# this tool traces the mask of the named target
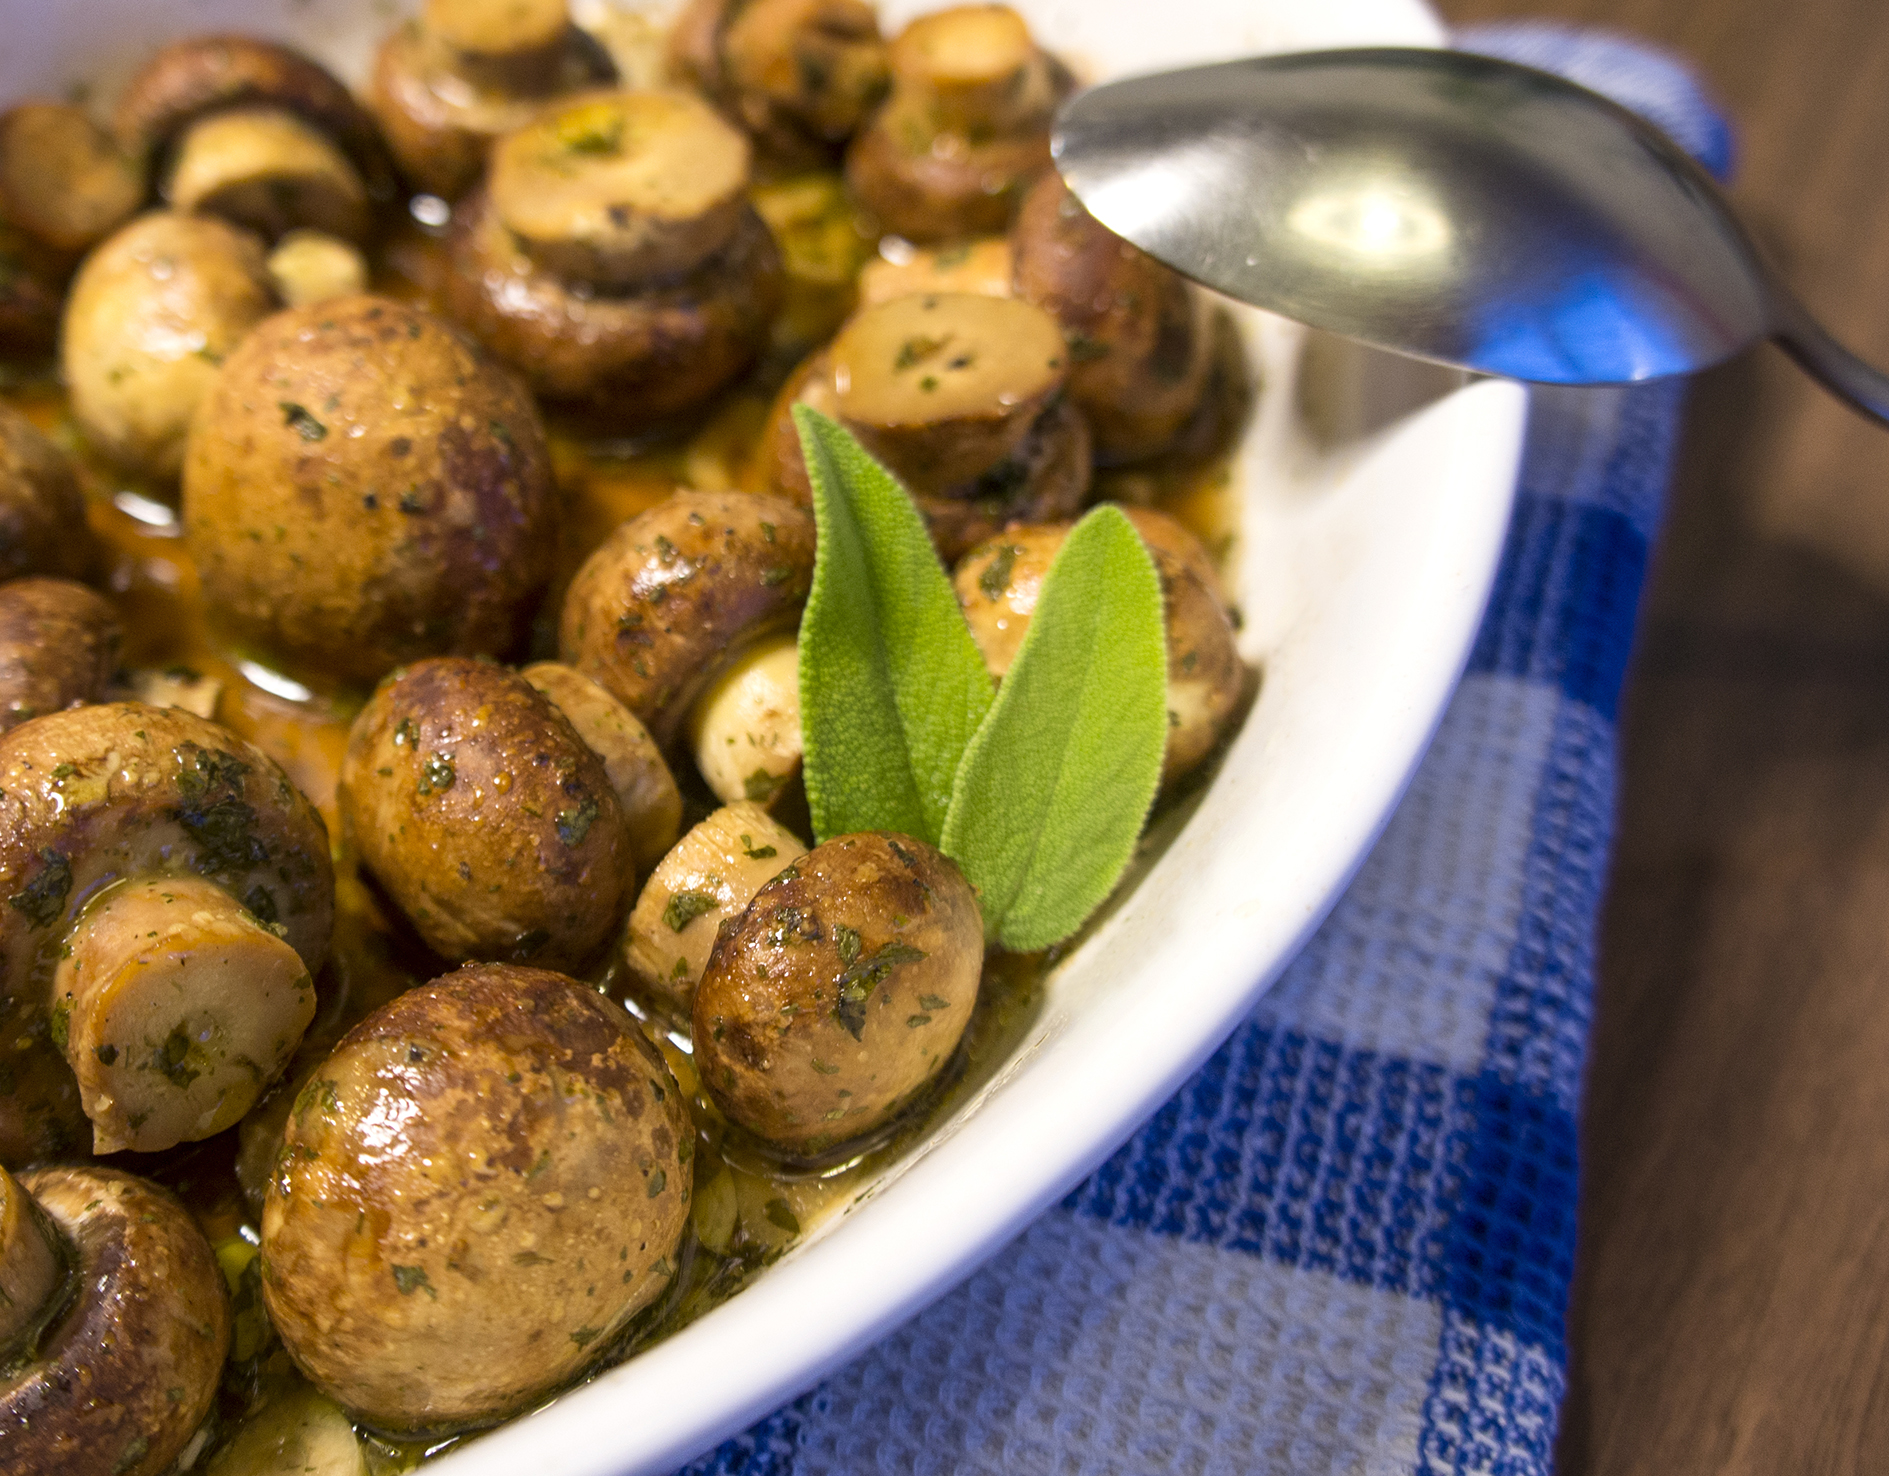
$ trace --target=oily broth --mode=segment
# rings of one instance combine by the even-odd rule
[[[219,1446],[247,1420],[267,1421],[271,1400],[300,1384],[261,1307],[256,1250],[261,1192],[298,1086],[349,1028],[404,990],[444,971],[359,875],[342,837],[335,790],[350,723],[368,694],[310,671],[279,671],[233,648],[216,630],[175,514],[175,489],[136,484],[89,454],[71,425],[62,389],[49,379],[0,382],[0,394],[73,454],[87,498],[88,520],[105,551],[104,576],[125,628],[123,662],[127,672],[203,678],[218,685],[213,717],[269,753],[318,807],[336,844],[337,910],[331,957],[318,981],[319,1011],[282,1083],[235,1130],[151,1158],[120,1154],[120,1162],[177,1190],[209,1236],[234,1293],[236,1331],[211,1440]],[[652,1016],[639,1016],[690,1100],[697,1130],[690,1243],[667,1293],[638,1319],[596,1374],[713,1309],[827,1218],[865,1197],[867,1184],[990,1081],[1037,1018],[1051,956],[991,955],[963,1045],[939,1089],[883,1137],[817,1169],[783,1166],[724,1120],[700,1090],[684,1035]],[[638,442],[611,440],[590,427],[550,422],[550,450],[563,516],[557,575],[534,633],[534,656],[555,655],[555,614],[561,590],[583,560],[620,522],[658,504],[680,485],[718,491],[743,486],[743,466],[764,425],[776,385],[851,309],[850,277],[835,282],[833,231],[825,232],[820,259],[798,274],[789,243],[789,298],[771,349],[759,369],[696,425]],[[1165,509],[1194,530],[1223,569],[1229,565],[1238,504],[1229,455],[1254,395],[1231,324],[1221,321],[1219,371],[1201,422],[1166,463],[1097,473],[1097,496]],[[375,290],[434,306],[442,263],[436,231],[404,224],[385,245]],[[388,1442],[360,1431],[374,1476],[403,1471],[461,1442]],[[680,774],[692,824],[715,804],[692,774]],[[841,198],[836,178],[802,177],[789,188]],[[620,998],[614,950],[590,982]],[[855,272],[875,242],[856,217],[848,225],[864,244],[848,265]]]

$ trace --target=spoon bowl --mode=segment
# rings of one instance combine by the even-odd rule
[[[1553,74],[1487,57],[1435,49],[1372,48],[1276,55],[1128,79],[1077,94],[1059,115],[1051,147],[1071,191],[1104,225],[1190,277],[1242,301],[1388,349],[1489,374],[1551,384],[1627,383],[1701,370],[1773,335],[1830,387],[1863,411],[1889,423],[1889,381],[1830,340],[1776,283],[1710,177],[1659,130],[1616,103]]]

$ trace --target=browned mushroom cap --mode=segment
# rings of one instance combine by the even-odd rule
[[[564,599],[559,636],[561,659],[615,694],[666,748],[675,741],[695,697],[749,641],[796,624],[812,580],[815,534],[813,518],[799,506],[769,496],[684,491],[620,526],[581,567]]]
[[[127,219],[144,199],[145,183],[137,167],[81,109],[62,103],[30,100],[0,114],[0,217],[57,251],[76,253],[89,247]]]
[[[113,125],[121,145],[136,157],[155,161],[190,125],[210,114],[245,108],[277,108],[299,116],[341,147],[375,198],[391,198],[392,176],[375,124],[340,81],[313,60],[285,46],[252,37],[226,34],[184,38],[157,51],[124,87],[114,112]]]
[[[311,228],[354,241],[366,240],[372,223],[367,187],[344,153],[322,132],[295,113],[275,108],[241,108],[215,113],[192,124],[178,142],[163,185],[167,199],[176,209],[221,216],[273,240],[299,228]]]
[[[84,500],[70,460],[21,413],[0,402],[0,580],[34,573],[80,579],[94,571],[98,546],[87,524]]]
[[[1072,363],[1069,393],[1091,422],[1099,455],[1112,462],[1142,458],[1167,446],[1197,409],[1208,381],[1213,347],[1202,296],[1177,274],[1106,229],[1087,212],[1051,170],[1027,194],[1012,233],[1017,293],[1055,316],[1068,338]]]
[[[1224,735],[1246,691],[1246,673],[1238,653],[1235,631],[1210,560],[1188,529],[1164,514],[1146,509],[1124,508],[1152,555],[1162,583],[1167,642],[1169,730],[1162,780],[1170,783],[1200,763]],[[964,556],[952,576],[958,599],[992,674],[1001,678],[1013,660],[1034,610],[1041,584],[1068,531],[1069,524],[1009,528]]]
[[[690,76],[750,132],[767,156],[786,166],[825,163],[884,95],[888,82],[886,51],[873,8],[863,0],[758,0],[732,7],[723,0],[697,0],[679,21],[671,41],[677,69]]]
[[[122,633],[113,606],[84,585],[62,579],[26,578],[0,584],[0,732],[42,714],[101,700],[113,673]]]
[[[260,326],[221,368],[192,424],[184,472],[183,514],[209,605],[236,633],[292,661],[309,663],[329,676],[371,681],[401,662],[443,652],[506,654],[520,642],[549,575],[556,542],[556,504],[540,417],[530,398],[512,377],[451,327],[416,307],[362,294],[282,312]]]
[[[615,82],[617,72],[606,51],[581,28],[568,27],[561,42],[547,50],[479,56],[453,47],[420,21],[412,21],[392,31],[377,54],[368,99],[403,174],[415,186],[450,200],[459,196],[479,178],[493,140],[529,123],[546,99],[563,92]]]
[[[38,243],[17,228],[0,219],[0,360],[31,360],[43,356],[53,347],[57,337],[62,298],[62,285],[69,270],[69,260]]]
[[[555,706],[519,674],[469,658],[449,657],[418,662],[385,681],[354,722],[341,773],[337,799],[363,863],[432,949],[446,959],[505,959],[580,968],[600,950],[621,919],[634,878],[629,833],[604,765]]]
[[[760,889],[739,918],[721,929],[693,1004],[695,1059],[705,1088],[732,1121],[792,1155],[809,1158],[885,1126],[938,1079],[964,1035],[978,991],[985,943],[976,896],[954,863],[921,841],[880,831],[835,837],[803,856]]]
[[[230,1315],[224,1282],[208,1244],[183,1206],[159,1187],[122,1172],[96,1167],[38,1168],[18,1180],[54,1229],[70,1265],[66,1306],[38,1338],[35,1350],[0,1373],[0,1438],[9,1470],[67,1476],[155,1476],[169,1469],[210,1410],[230,1340]]]
[[[224,360],[276,304],[265,269],[262,242],[219,219],[166,212],[144,214],[118,231],[88,256],[75,279],[65,309],[59,356],[73,414],[91,444],[115,461],[152,477],[170,477],[178,473],[190,420]]]
[[[496,355],[519,370],[541,396],[586,409],[618,429],[664,421],[698,409],[751,365],[762,350],[783,292],[780,252],[764,221],[745,205],[729,242],[693,270],[674,280],[623,294],[600,294],[537,267],[499,220],[483,188],[461,201],[454,214],[444,288],[447,309]]]
[[[1059,83],[1055,67],[1036,44],[1023,18],[1007,5],[973,4],[945,8],[913,19],[892,42],[889,61],[899,88],[923,94],[937,120],[952,130],[1006,132],[1043,128],[1058,99]]]
[[[333,916],[333,881],[326,830],[317,812],[267,755],[222,727],[177,710],[120,703],[73,709],[34,719],[0,737],[0,958],[10,988],[0,1008],[0,1032],[17,1072],[34,1071],[34,1086],[0,1097],[0,1149],[55,1144],[70,1149],[78,1094],[65,1063],[75,1040],[124,1045],[123,1058],[91,1056],[88,1066],[135,1070],[183,1029],[182,1047],[251,1007],[248,998],[214,970],[176,983],[159,1015],[141,1018],[135,1040],[95,1031],[90,1013],[113,1018],[122,1001],[59,984],[56,972],[66,948],[95,960],[87,977],[137,975],[144,938],[125,936],[102,914],[98,925],[118,939],[87,939],[94,922],[86,907],[115,883],[178,878],[213,883],[299,955],[302,976],[316,973],[327,951]],[[179,1095],[148,1127],[183,1124],[172,1143],[190,1135],[202,1114],[191,1072],[211,1072],[229,1091],[215,1110],[236,1115],[266,1087],[272,1062],[212,1062],[192,1057],[167,1077],[161,1068],[146,1074],[154,1091],[167,1080]],[[99,1136],[111,1147],[140,1127],[116,1124],[114,1109],[95,1095],[83,1104]],[[209,942],[220,949],[225,936],[219,927]]]
[[[264,1296],[273,1322],[298,1365],[316,1385],[372,1426],[399,1432],[438,1432],[490,1423],[531,1405],[608,1353],[632,1317],[669,1287],[688,1216],[693,1135],[681,1095],[662,1058],[623,1008],[559,974],[480,964],[411,990],[351,1031],[299,1095],[263,1213]]]

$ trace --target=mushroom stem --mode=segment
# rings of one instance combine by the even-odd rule
[[[273,1079],[314,1015],[315,996],[308,970],[294,948],[247,912],[222,887],[193,877],[137,881],[104,895],[75,926],[55,977],[55,1017],[65,1009],[65,1053],[76,1075],[97,1151],[152,1151],[209,1136],[236,1123]]]
[[[423,26],[450,51],[455,71],[473,86],[527,94],[552,91],[564,70],[571,19],[565,0],[427,0],[423,13]]]
[[[213,114],[192,124],[179,143],[166,190],[171,201],[180,210],[218,214],[274,240],[295,227],[311,227],[348,240],[364,240],[370,223],[366,187],[352,162],[329,137],[301,117],[279,108],[254,108]]]
[[[70,1253],[58,1232],[11,1174],[0,1168],[0,1363],[8,1362],[25,1350],[55,1313],[67,1282]]]

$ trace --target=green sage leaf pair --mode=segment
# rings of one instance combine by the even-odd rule
[[[957,861],[979,893],[988,937],[1017,952],[1044,948],[1072,934],[1109,893],[1126,867],[1157,788],[1167,732],[1165,640],[1159,577],[1131,522],[1115,507],[1096,508],[1071,530],[1045,580],[1028,632],[999,690],[990,678],[918,511],[896,481],[838,424],[803,405],[793,411],[812,484],[819,538],[816,568],[798,645],[805,783],[818,839],[866,828],[900,831],[932,842]]]

